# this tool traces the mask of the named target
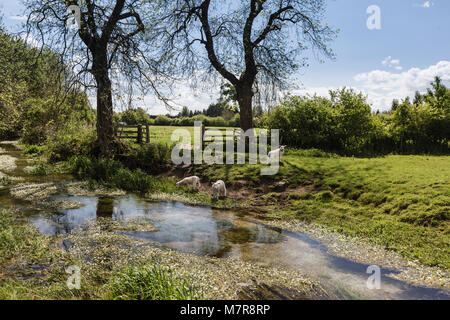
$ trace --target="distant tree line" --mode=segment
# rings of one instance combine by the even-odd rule
[[[195,121],[202,121],[206,126],[231,127],[240,127],[240,120],[239,109],[237,105],[237,99],[234,87],[227,83],[220,87],[220,95],[217,101],[209,105],[208,108],[201,110],[192,110],[185,105],[177,115],[172,115],[168,114],[164,115],[154,116],[147,114],[145,110],[141,108],[130,109],[121,113],[115,114],[115,118],[116,122],[122,122],[131,125],[144,124],[167,126],[193,126]]]

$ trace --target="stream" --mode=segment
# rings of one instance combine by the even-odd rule
[[[40,233],[48,235],[65,235],[100,217],[107,218],[120,222],[132,219],[143,219],[156,227],[157,231],[145,232],[127,231],[118,234],[147,241],[152,245],[202,256],[210,256],[223,259],[234,257],[244,261],[266,265],[298,269],[312,279],[320,282],[325,289],[343,299],[450,299],[450,290],[418,286],[394,279],[387,275],[400,272],[396,270],[381,269],[381,289],[367,289],[367,280],[371,274],[366,273],[369,265],[330,255],[326,246],[304,233],[292,232],[268,226],[264,222],[245,215],[227,211],[214,210],[208,207],[196,207],[177,202],[153,202],[131,194],[123,196],[111,197],[54,195],[51,199],[83,203],[84,207],[67,210],[47,210],[34,207],[30,202],[13,200],[7,187],[0,190],[0,207],[15,207],[24,211],[29,223],[37,227]],[[0,147],[6,150],[6,154],[16,158],[17,169],[7,174],[25,178],[27,182],[44,182],[69,179],[69,176],[55,176],[37,177],[26,174],[23,169],[30,164],[13,145],[3,144]]]

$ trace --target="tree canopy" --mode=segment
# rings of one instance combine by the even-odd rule
[[[287,88],[289,76],[307,63],[306,57],[300,54],[305,50],[311,48],[331,58],[332,53],[327,44],[335,37],[335,31],[323,23],[325,0],[250,0],[244,1],[186,0],[175,0],[159,11],[163,30],[160,34],[165,52],[170,52],[170,56],[179,73],[183,75],[220,76],[230,83],[235,89],[241,116],[241,128],[250,129],[253,124],[252,102],[255,95],[273,96],[277,89]]]
[[[162,69],[163,64],[159,56],[154,55],[153,43],[155,28],[152,12],[158,1],[124,0],[69,0],[65,1],[55,0],[25,0],[28,16],[28,34],[34,37],[40,45],[49,47],[59,54],[64,64],[71,67],[72,71],[71,83],[80,84],[88,88],[95,88],[97,97],[97,132],[101,156],[111,156],[113,147],[114,136],[113,123],[113,102],[123,102],[128,105],[132,103],[138,93],[145,94],[150,91],[166,102],[167,101],[157,88],[161,85],[160,77],[167,79],[167,75]],[[69,28],[67,23],[73,19],[71,10],[74,6],[79,9],[79,14],[75,20],[79,23],[76,28]]]

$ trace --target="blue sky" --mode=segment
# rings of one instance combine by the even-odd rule
[[[327,9],[326,20],[332,27],[340,29],[338,37],[331,45],[337,56],[335,60],[319,63],[311,54],[310,67],[302,70],[295,75],[294,82],[298,88],[291,91],[295,94],[315,93],[326,95],[328,90],[345,86],[354,88],[367,94],[374,110],[384,110],[389,108],[393,98],[403,98],[409,95],[413,95],[416,90],[424,91],[435,75],[441,76],[448,85],[450,82],[450,1],[446,0],[329,0]],[[177,91],[180,97],[178,102],[193,109],[202,109],[217,98],[218,93],[210,90],[206,94],[199,90],[192,92],[187,86],[180,85]],[[22,22],[22,8],[19,0],[0,0],[0,7],[4,17],[4,24],[12,30]],[[381,11],[381,30],[369,30],[366,23],[369,16],[366,11],[370,5],[377,5]],[[149,96],[145,101],[150,113],[167,113],[164,107],[160,106]]]

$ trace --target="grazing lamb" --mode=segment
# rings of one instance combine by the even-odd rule
[[[200,178],[196,176],[192,176],[190,177],[184,178],[184,179],[176,183],[176,185],[177,187],[184,186],[192,187],[193,189],[198,191],[199,190],[201,185],[200,180]]]
[[[213,195],[216,197],[225,197],[227,196],[227,192],[225,184],[222,180],[218,180],[215,184],[214,182],[212,186],[213,191]]]
[[[280,148],[272,151],[268,153],[269,161],[271,162],[279,159],[280,163],[281,162],[282,154],[283,156],[286,146],[280,146]]]

